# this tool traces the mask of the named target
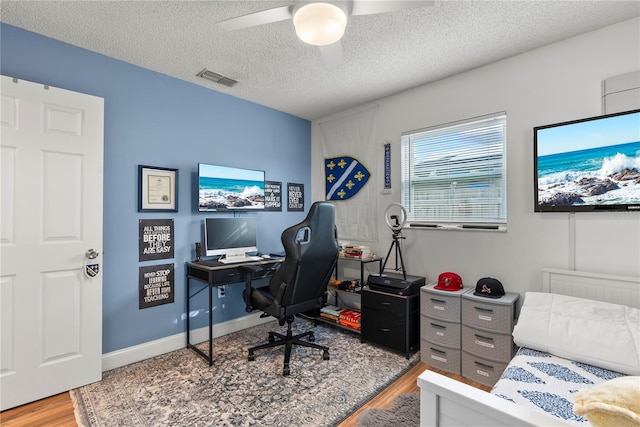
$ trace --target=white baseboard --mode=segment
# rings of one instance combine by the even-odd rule
[[[186,347],[186,332],[171,336],[108,353],[102,355],[102,372],[113,369]],[[213,339],[257,325],[273,321],[273,317],[260,318],[260,313],[256,313],[213,325]],[[190,331],[191,343],[199,343],[208,340],[208,326]]]

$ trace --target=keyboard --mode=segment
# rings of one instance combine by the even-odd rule
[[[224,258],[218,260],[219,263],[224,264],[232,264],[250,262],[260,261],[264,259],[263,258],[259,256],[247,256],[245,257],[241,257],[239,258],[235,257],[230,259]]]

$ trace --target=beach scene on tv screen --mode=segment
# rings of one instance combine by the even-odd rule
[[[199,210],[241,210],[264,209],[264,172],[258,171],[208,165],[200,165],[199,188]]]
[[[537,130],[537,147],[538,205],[542,207],[549,206],[629,205],[640,205],[640,112],[631,114],[609,117],[541,129]]]

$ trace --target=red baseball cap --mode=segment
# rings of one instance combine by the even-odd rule
[[[444,272],[439,275],[437,285],[433,288],[448,291],[456,291],[462,289],[463,285],[461,277],[457,274],[452,272]]]

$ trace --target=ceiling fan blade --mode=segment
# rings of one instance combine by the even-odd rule
[[[385,13],[408,9],[425,7],[434,5],[434,1],[410,0],[353,0],[351,15],[364,15]]]
[[[342,47],[341,41],[340,40],[330,45],[318,46],[324,60],[325,64],[328,68],[335,68],[342,64],[343,60]]]
[[[282,7],[274,8],[261,11],[222,21],[218,22],[217,24],[226,30],[235,30],[255,26],[281,21],[292,18],[292,6],[284,6]]]

